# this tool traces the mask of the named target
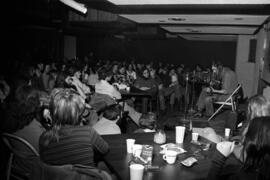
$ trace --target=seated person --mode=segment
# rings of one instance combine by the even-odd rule
[[[155,129],[157,125],[156,118],[157,118],[155,113],[150,112],[148,113],[141,118],[139,122],[139,129],[135,130],[134,133],[142,133],[155,132]]]
[[[232,137],[233,140],[241,142],[240,143],[240,144],[236,146],[235,145],[234,154],[237,159],[242,160],[241,157],[241,151],[243,147],[241,144],[243,140],[248,128],[250,123],[253,119],[257,117],[261,117],[270,116],[270,101],[265,98],[264,96],[260,95],[255,95],[249,99],[247,110],[248,108],[246,120],[241,124],[243,124],[241,130],[240,128],[240,133],[238,136]],[[215,131],[211,128],[207,127],[209,128],[204,128],[202,132],[198,133],[202,136],[216,143],[220,143],[223,139],[221,136],[217,135]]]
[[[52,120],[52,125],[50,129],[42,134],[39,141],[40,155],[41,158],[45,163],[53,165],[76,164],[80,164],[84,165],[95,166],[96,165],[95,160],[100,156],[108,152],[109,148],[108,144],[102,138],[93,128],[87,125],[83,126],[81,124],[83,113],[84,115],[85,106],[83,98],[76,92],[70,89],[59,89],[51,99],[50,106],[50,112]]]
[[[104,68],[98,72],[99,78],[100,79],[98,83],[96,83],[95,88],[95,93],[91,98],[90,104],[93,108],[97,105],[95,104],[100,104],[103,106],[105,102],[105,106],[110,106],[110,105],[118,103],[117,101],[121,101],[121,94],[113,85],[109,83],[112,77],[112,72]],[[126,103],[121,102],[119,103],[124,109],[124,111],[126,111],[130,114],[128,114],[133,121],[136,125],[139,125],[139,121],[142,115],[141,113],[137,112],[134,108],[130,106]],[[100,108],[101,107],[97,107],[95,108]]]
[[[3,119],[1,127],[4,132],[11,133],[22,138],[32,145],[35,150],[39,153],[39,136],[46,130],[42,126],[40,122],[40,106],[39,95],[38,91],[28,85],[24,84],[24,85],[18,87],[15,92],[15,97],[10,97],[4,109],[2,115]],[[31,170],[31,163],[24,159],[15,158],[13,164],[18,170],[22,169],[27,172]],[[15,144],[15,148],[19,151],[29,153],[29,155],[33,156],[33,153],[27,148],[23,145],[19,144]]]
[[[245,134],[243,143],[243,147],[241,151],[242,158],[243,162],[241,167],[234,172],[231,173],[227,179],[247,180],[252,179],[256,179],[265,180],[270,179],[270,150],[269,152],[270,146],[270,116],[266,117],[262,117],[256,118],[252,120],[246,134]],[[207,179],[211,180],[222,179],[222,171],[226,171],[226,167],[224,168],[225,161],[234,150],[234,142],[224,141],[216,144],[216,151],[214,154],[211,167],[209,171]]]
[[[114,104],[110,106],[109,106],[103,111],[102,116],[97,122],[97,123],[93,125],[93,127],[100,135],[115,134],[121,134],[121,132],[120,128],[117,124],[118,119],[119,121],[121,110],[119,106],[120,105]]]
[[[176,92],[177,89],[174,82],[171,81],[172,79],[170,75],[168,73],[166,68],[160,70],[160,77],[161,81],[159,85],[159,95],[160,110],[163,112],[165,112],[166,108],[165,99],[165,97],[169,97],[170,99],[170,103],[169,101],[170,107],[171,111],[172,110],[175,102]]]
[[[156,95],[158,88],[156,82],[155,83],[154,79],[150,78],[150,74],[149,70],[145,68],[142,72],[142,76],[139,76],[134,83],[134,86],[139,89],[148,93],[153,97]],[[144,113],[148,112],[147,111],[148,98],[143,98],[142,101],[143,101],[142,106],[142,112]]]
[[[221,81],[222,85],[221,90],[218,90],[211,87],[203,88],[198,99],[197,104],[198,112],[194,115],[201,117],[202,115],[203,110],[205,109],[205,115],[207,116],[211,116],[214,112],[213,102],[216,101],[224,101],[231,95],[238,85],[238,83],[236,73],[229,68],[221,65],[213,64],[212,67],[213,72],[217,74],[220,74],[222,82]]]
[[[87,95],[91,93],[91,89],[86,85],[80,81],[81,75],[81,73],[78,67],[75,67],[71,68],[70,72],[70,76],[67,76],[66,80],[65,78],[65,81],[67,85],[71,85],[75,87],[76,91],[85,99],[87,98]]]

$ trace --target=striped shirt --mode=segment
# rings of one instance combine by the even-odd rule
[[[109,147],[107,143],[102,138],[94,129],[89,126],[71,126],[67,127],[62,127],[59,133],[59,138],[58,142],[54,141],[49,142],[49,144],[45,146],[45,142],[47,141],[46,137],[42,134],[39,141],[41,159],[46,163],[53,165],[74,164],[79,164],[95,166],[94,159],[96,155],[100,154],[104,154],[108,151]]]

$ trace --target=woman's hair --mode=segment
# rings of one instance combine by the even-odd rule
[[[264,96],[260,95],[256,95],[252,97],[249,100],[247,114],[247,120],[249,121],[255,118],[256,117],[266,116],[270,116],[270,101],[265,98]]]
[[[23,128],[29,124],[35,119],[39,120],[40,108],[39,91],[30,86],[26,85],[23,85],[18,87],[15,91],[15,93],[14,97],[9,99],[6,106],[4,107],[3,112],[4,123],[3,125],[4,131],[11,132],[9,133],[15,132]]]
[[[76,125],[80,123],[80,117],[82,114],[84,110],[84,102],[80,95],[71,89],[60,89],[58,93],[57,91],[53,97],[51,97],[50,106],[50,110],[53,120],[53,125],[59,126],[64,125]]]
[[[254,170],[258,173],[257,175],[257,179],[270,179],[270,116],[265,116],[267,117],[260,117],[254,118],[251,122],[245,137],[243,145],[243,149],[242,154],[245,160],[244,161],[244,169],[247,171],[254,171]]]
[[[84,102],[81,96],[71,89],[64,89],[58,88],[60,89],[54,89],[51,94],[50,107],[50,112],[52,119],[52,128],[44,135],[50,140],[58,140],[58,132],[61,128],[61,126],[70,125],[72,126],[79,125],[81,121],[82,115],[84,111],[85,107]]]

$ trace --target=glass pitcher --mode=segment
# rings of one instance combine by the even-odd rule
[[[164,130],[162,129],[157,129],[154,135],[154,142],[158,144],[164,144],[166,141],[166,134]]]

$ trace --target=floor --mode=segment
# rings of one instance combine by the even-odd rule
[[[194,127],[212,127],[218,134],[223,135],[224,135],[224,129],[227,128],[235,129],[236,125],[237,124],[243,120],[244,120],[246,112],[246,104],[245,102],[238,105],[238,111],[236,112],[232,112],[231,109],[225,108],[220,111],[214,118],[209,121],[208,122],[208,117],[196,118],[190,113],[188,113],[184,114],[184,112],[183,108],[180,108],[174,107],[174,109],[165,113],[158,118],[158,122],[163,126],[165,130],[168,129],[174,129],[176,125],[180,125],[189,126],[191,120],[193,128]]]

